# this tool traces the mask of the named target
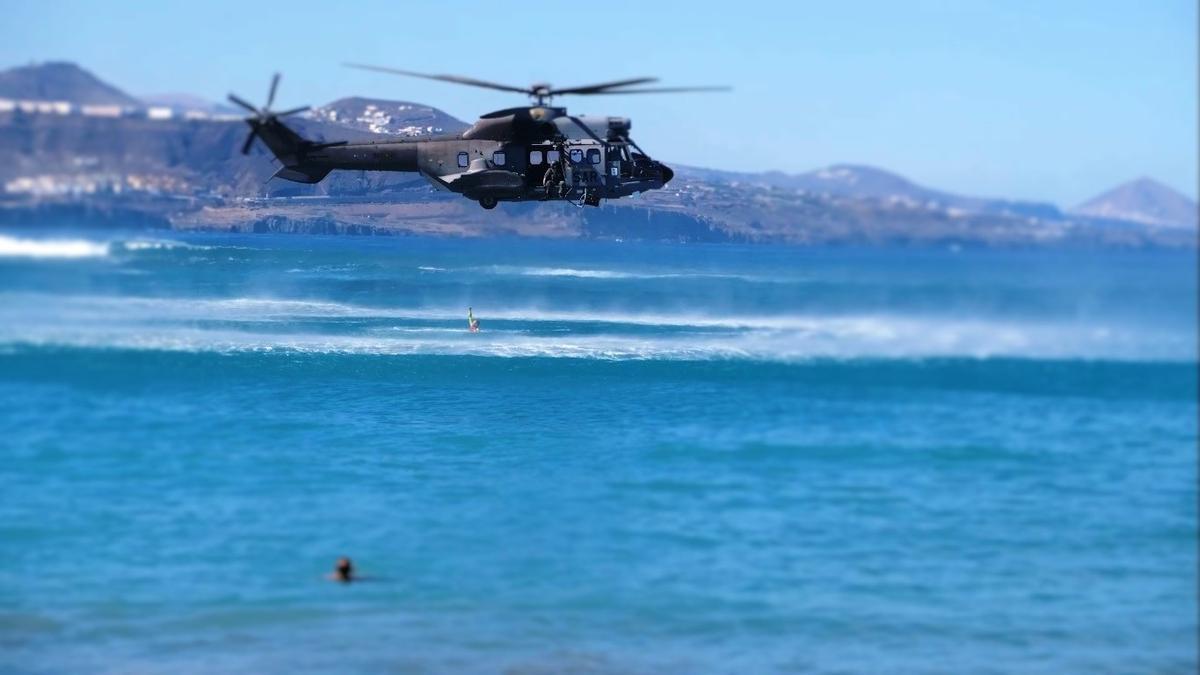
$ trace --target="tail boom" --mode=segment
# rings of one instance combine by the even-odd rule
[[[272,176],[295,182],[310,184],[320,182],[334,169],[418,172],[418,142],[412,141],[373,142],[352,144],[348,142],[316,142],[305,139],[277,119],[263,121],[248,120],[254,134],[260,139],[283,166]]]

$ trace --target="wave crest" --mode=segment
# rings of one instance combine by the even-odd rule
[[[680,360],[731,359],[794,361],[816,358],[870,358],[903,359],[941,357],[1059,359],[1102,359],[1144,361],[1196,361],[1194,333],[1064,319],[1051,321],[874,314],[837,315],[708,316],[691,314],[602,313],[516,309],[482,315],[483,333],[467,333],[464,313],[458,308],[377,308],[332,302],[254,298],[202,299],[59,296],[7,293],[0,304],[0,342],[203,351],[264,351],[283,350],[394,354],[426,354]]]
[[[106,257],[110,254],[111,247],[109,243],[80,239],[29,239],[0,235],[0,257],[9,257],[39,259],[72,259]]]

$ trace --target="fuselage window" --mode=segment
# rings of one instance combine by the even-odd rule
[[[501,151],[493,152],[493,156],[492,160],[494,165],[499,166],[503,166],[506,162],[506,156],[505,152]]]
[[[547,163],[554,163],[559,161],[561,156],[559,150],[551,150],[547,152]]]
[[[530,165],[540,165],[543,160],[543,154],[541,150],[532,150],[529,154],[529,161]]]
[[[469,157],[468,153],[464,152],[460,152],[457,156],[457,163],[459,167],[464,168],[469,167]]]
[[[578,149],[571,149],[569,154],[571,162],[577,163],[581,163],[583,159],[583,154],[582,150]]]
[[[589,149],[587,152],[587,156],[590,163],[594,165],[598,165],[602,162],[600,150],[596,149]]]

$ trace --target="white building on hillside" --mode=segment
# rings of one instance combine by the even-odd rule
[[[81,107],[82,114],[86,116],[114,118],[123,116],[124,111],[120,105],[106,104],[86,104]]]

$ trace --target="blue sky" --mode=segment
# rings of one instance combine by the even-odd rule
[[[353,94],[427,102],[467,121],[484,112],[521,103],[519,96],[341,69],[341,61],[376,63],[416,70],[456,73],[517,84],[544,80],[564,85],[654,74],[670,85],[731,84],[734,93],[559,99],[575,112],[632,116],[634,136],[650,152],[670,161],[733,170],[778,169],[795,173],[842,161],[892,169],[924,184],[963,193],[1045,200],[1069,206],[1124,180],[1147,174],[1195,197],[1197,180],[1197,9],[1193,0],[1008,2],[625,2],[550,3],[524,13],[515,11],[523,3],[295,2],[284,3],[210,2],[113,3],[0,1],[0,68],[43,60],[72,59],[133,94],[189,91],[215,100],[231,90],[258,101],[275,69],[285,73],[279,105],[316,104]]]

